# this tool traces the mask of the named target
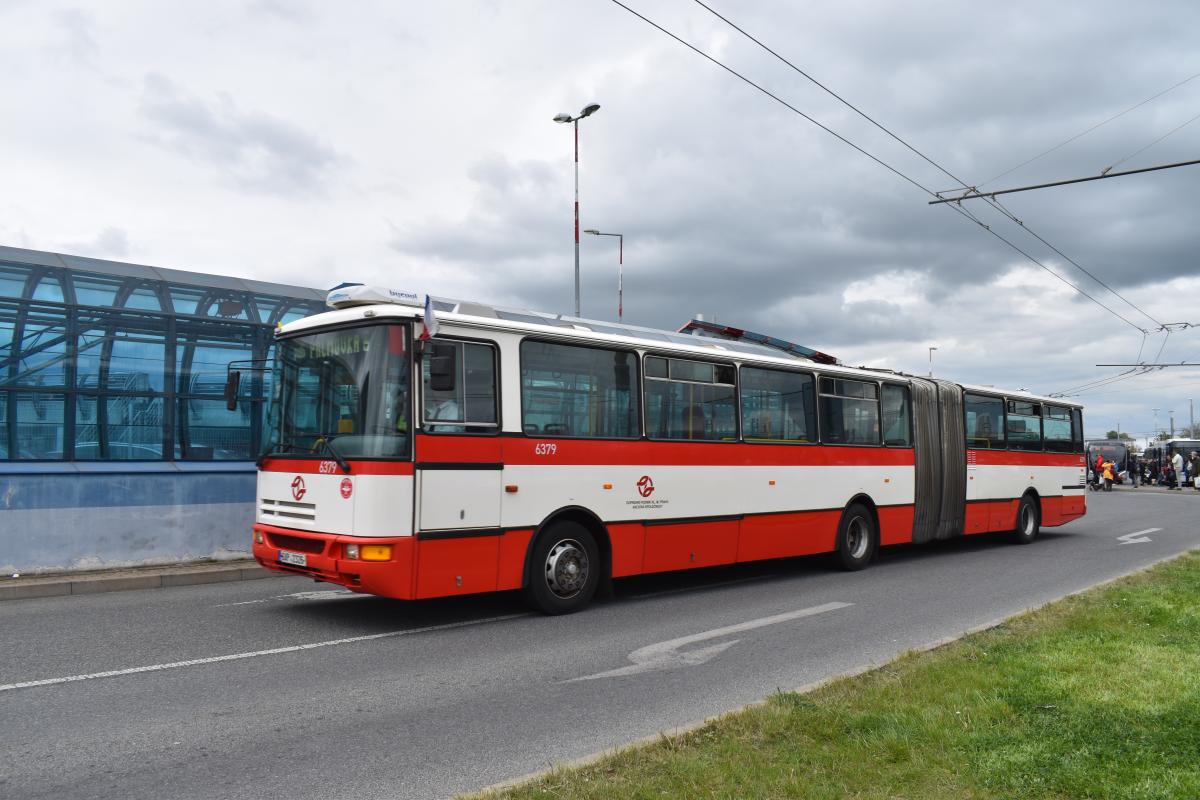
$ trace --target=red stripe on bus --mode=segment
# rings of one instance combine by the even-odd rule
[[[1084,467],[1084,457],[1079,454],[1073,454],[967,449],[968,464],[979,465],[1042,466]]]
[[[267,458],[260,469],[265,472],[276,472],[306,474],[324,474],[345,475],[334,460],[319,459]],[[351,469],[350,475],[405,475],[410,476],[414,474],[413,462],[403,461],[375,461],[348,459]]]
[[[577,439],[456,436],[454,435],[419,435],[416,439],[417,462],[498,463],[527,465],[534,464],[595,465],[599,466],[643,464],[649,466],[681,465],[744,466],[773,465],[912,465],[914,460],[913,449],[874,447],[760,444],[756,443]]]

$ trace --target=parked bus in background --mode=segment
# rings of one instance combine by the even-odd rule
[[[1061,525],[1085,514],[1085,475],[1081,407],[1066,401],[889,372],[844,367],[828,356],[750,332],[724,328],[721,339],[701,335],[712,323],[689,323],[682,333],[440,300],[428,302],[436,322],[414,294],[353,285],[330,293],[332,311],[285,325],[276,334],[269,444],[260,461],[252,553],[264,567],[391,598],[412,599],[522,589],[533,606],[549,614],[573,611],[588,603],[598,585],[612,578],[826,552],[844,569],[863,569],[881,546],[1005,530],[1019,543],[1032,543],[1040,528]]]
[[[1104,461],[1110,461],[1114,464],[1113,479],[1115,483],[1122,483],[1121,473],[1127,472],[1129,449],[1127,443],[1121,440],[1109,440],[1089,440],[1084,444],[1088,467],[1092,469],[1097,462],[1097,457],[1101,456]]]
[[[1167,481],[1166,475],[1168,463],[1175,453],[1179,453],[1186,463],[1191,451],[1200,451],[1200,440],[1188,439],[1172,439],[1164,441],[1154,441],[1149,444],[1142,455],[1142,461],[1144,472],[1148,479],[1164,486]],[[1182,476],[1177,476],[1177,481],[1182,480]]]

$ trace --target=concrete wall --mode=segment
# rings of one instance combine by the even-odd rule
[[[60,464],[0,464],[0,573],[20,574],[246,557],[249,552],[255,488],[255,465],[240,463],[74,463]]]

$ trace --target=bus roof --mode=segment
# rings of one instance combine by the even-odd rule
[[[822,363],[801,354],[737,339],[715,338],[659,329],[537,312],[506,309],[433,297],[432,301],[439,323],[522,333],[565,336],[579,340],[674,352],[703,358],[719,357],[747,362],[795,367],[801,365],[825,373],[875,380],[925,380],[929,378],[890,370]],[[276,329],[277,337],[298,334],[311,328],[358,323],[383,317],[410,320],[422,320],[425,311],[407,298],[401,301],[352,302],[346,306],[291,322]],[[963,389],[1077,408],[1082,405],[1060,398],[1042,397],[1023,391],[1005,390],[994,387],[959,384]]]

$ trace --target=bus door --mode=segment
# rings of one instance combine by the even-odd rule
[[[500,523],[503,471],[498,423],[496,349],[491,343],[436,338],[425,343],[422,356],[421,435],[417,436],[416,467],[419,495],[417,529],[421,531],[444,531],[496,528]]]

